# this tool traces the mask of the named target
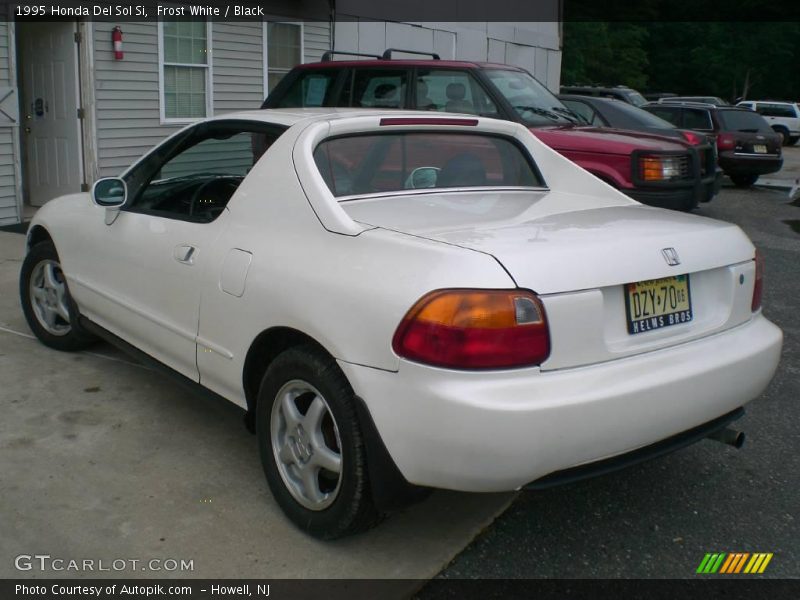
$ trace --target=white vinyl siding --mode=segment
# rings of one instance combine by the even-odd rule
[[[213,64],[214,110],[215,114],[225,114],[233,111],[255,109],[259,108],[264,99],[262,41],[262,24],[258,22],[213,22]]]
[[[19,175],[18,166],[20,162],[17,154],[19,147],[15,137],[19,135],[19,126],[9,121],[5,115],[0,115],[0,226],[18,223],[21,219],[19,212]],[[10,62],[13,55],[10,46],[11,41],[10,28],[14,27],[13,21],[0,22],[0,91],[4,96],[16,88],[16,81],[12,81],[14,70]],[[8,98],[12,101],[17,101],[17,96],[13,95]]]

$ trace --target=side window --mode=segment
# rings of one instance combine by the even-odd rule
[[[125,175],[131,200],[125,209],[170,218],[202,222],[212,222],[223,212],[228,202],[253,166],[280,135],[280,131],[251,124],[239,127],[235,124],[216,123],[201,125],[158,147]]]
[[[794,111],[790,106],[777,104],[759,103],[757,106],[757,111],[764,116],[773,117],[795,117]]]
[[[680,114],[679,109],[664,107],[652,107],[647,109],[653,114],[663,119],[676,126],[681,126],[680,121]]]
[[[498,112],[497,108],[478,82],[467,72],[463,71],[449,70],[419,69],[416,84],[416,101],[418,109],[473,114],[488,116],[496,116]]]
[[[604,124],[600,119],[595,110],[590,106],[584,102],[573,100],[563,100],[562,102],[571,110],[584,119],[589,125],[603,126]]]
[[[683,109],[683,127],[696,130],[709,130],[713,129],[708,111],[699,109]]]
[[[295,80],[275,106],[281,108],[310,107],[319,107],[329,105],[338,71],[331,69],[326,71],[304,73]]]
[[[405,100],[408,81],[408,71],[401,70],[356,69],[348,90],[343,91],[339,104],[367,108],[406,108]]]

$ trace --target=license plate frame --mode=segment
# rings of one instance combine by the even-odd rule
[[[767,152],[767,148],[766,144],[753,144],[753,152],[757,154],[766,154]]]
[[[662,329],[669,326],[690,323],[694,317],[692,304],[690,278],[689,274],[680,275],[628,283],[623,286],[623,291],[625,298],[625,314],[627,330],[630,335],[634,335]],[[685,300],[681,295],[685,290]],[[659,306],[663,306],[663,310],[658,310]],[[652,310],[648,304],[652,304]]]

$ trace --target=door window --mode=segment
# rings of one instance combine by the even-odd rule
[[[676,126],[680,126],[680,108],[662,107],[653,106],[646,109],[653,114],[663,119]]]
[[[340,105],[368,108],[405,108],[406,91],[408,83],[408,74],[407,70],[387,69],[357,69],[348,87],[343,93]]]
[[[691,109],[685,108],[683,111],[683,127],[688,129],[701,130],[710,130],[713,128],[708,110],[696,109]]]
[[[334,86],[339,70],[329,69],[324,71],[304,73],[295,80],[273,107],[279,108],[312,107],[329,106]]]
[[[583,119],[588,124],[596,126],[604,126],[604,124],[595,110],[586,103],[576,100],[570,99],[562,100],[563,104]]]
[[[253,166],[283,131],[274,127],[249,123],[244,126],[235,123],[215,122],[200,125],[158,147],[130,170],[125,176],[129,197],[126,209],[171,218],[201,222],[212,222],[223,212],[228,202]]]
[[[756,111],[764,116],[771,117],[781,117],[785,118],[787,117],[791,118],[795,117],[794,111],[792,107],[788,105],[765,103],[758,103],[756,106]]]
[[[452,70],[437,70],[419,69],[416,82],[416,104],[419,109],[490,116],[497,116],[498,111],[495,105],[480,85],[468,72]]]

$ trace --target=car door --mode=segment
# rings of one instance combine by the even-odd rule
[[[189,378],[198,380],[196,352],[201,286],[211,248],[230,219],[225,206],[255,161],[265,150],[265,144],[251,132],[237,129],[236,123],[221,121],[200,124],[177,135],[158,147],[122,176],[128,188],[126,203],[118,212],[104,211],[105,223],[93,226],[89,247],[97,250],[82,254],[82,264],[71,265],[72,276],[80,280],[80,290],[76,297],[83,313],[103,327]]]

